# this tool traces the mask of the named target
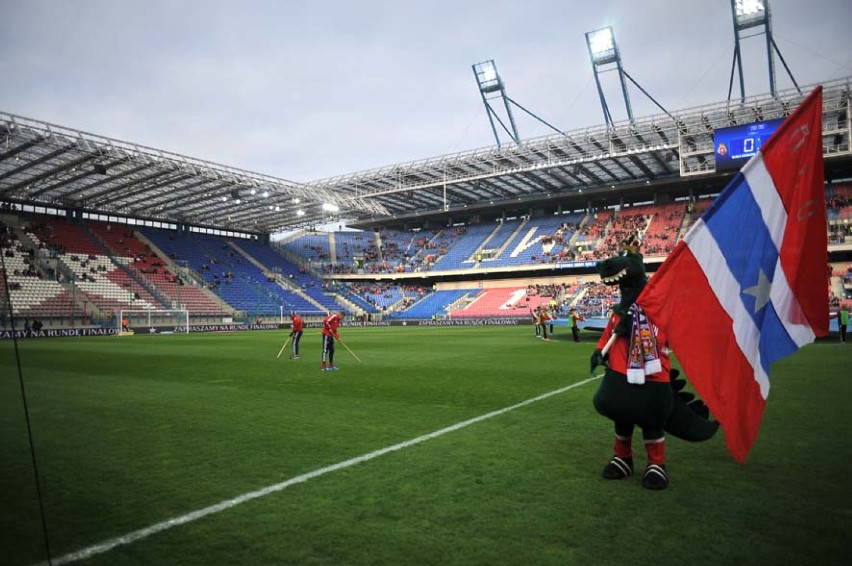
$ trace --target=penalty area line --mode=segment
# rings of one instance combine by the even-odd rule
[[[171,519],[128,533],[52,559],[51,564],[59,566],[87,559],[93,556],[107,552],[111,549],[138,541],[160,532],[227,510],[240,504],[272,494],[323,475],[359,464],[379,457],[447,434],[565,392],[595,380],[602,376],[597,375],[558,389],[526,400],[511,406],[496,410],[418,437],[306,473],[276,484],[271,485]],[[46,566],[49,562],[41,562],[37,566]]]

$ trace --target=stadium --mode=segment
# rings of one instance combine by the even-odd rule
[[[604,121],[595,127],[561,131],[512,99],[493,59],[473,64],[473,77],[496,144],[302,183],[0,110],[0,224],[2,238],[0,366],[3,370],[3,546],[7,564],[538,564],[843,562],[852,495],[846,451],[849,354],[840,342],[839,312],[852,308],[852,76],[799,86],[773,39],[768,2],[731,2],[736,46],[727,101],[667,110],[625,71],[612,27],[585,34]],[[589,377],[589,360],[620,294],[601,280],[597,262],[623,253],[625,241],[638,236],[650,279],[755,153],[820,85],[826,248],[805,253],[829,263],[825,299],[831,332],[772,366],[772,391],[758,440],[746,466],[732,461],[721,433],[707,443],[670,442],[673,488],[661,494],[600,480],[600,466],[610,454],[611,425],[591,407],[598,376]],[[770,92],[746,96],[738,60],[742,33],[765,34]],[[330,313],[345,312],[333,375],[320,374],[320,329]],[[514,116],[521,111],[554,133],[522,139]],[[657,107],[657,113],[634,117],[627,82]],[[301,356],[290,342],[292,313],[306,321]],[[794,86],[776,89],[776,56]],[[716,324],[702,304],[687,313],[704,325]],[[618,76],[621,92],[604,93],[603,72]],[[572,340],[569,312],[581,315],[579,343]],[[532,324],[539,308],[551,314],[549,324]],[[611,119],[623,103],[628,119]]]

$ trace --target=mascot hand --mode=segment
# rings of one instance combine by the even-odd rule
[[[597,366],[604,365],[607,357],[603,355],[600,349],[596,349],[593,353],[590,360],[590,372],[593,373]]]

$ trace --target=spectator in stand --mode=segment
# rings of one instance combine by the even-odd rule
[[[332,313],[323,319],[322,328],[323,347],[322,350],[322,371],[332,371],[340,369],[334,363],[334,348],[335,350],[334,340],[340,340],[338,329],[345,314],[343,311],[336,313]]]
[[[302,319],[297,312],[293,311],[291,314],[291,331],[290,336],[293,340],[292,347],[291,359],[300,359],[299,350],[299,346],[304,327]]]

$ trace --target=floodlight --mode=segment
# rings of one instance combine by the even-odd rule
[[[764,24],[768,19],[768,0],[734,0],[733,10],[736,24],[740,29],[744,29]]]
[[[750,16],[758,13],[765,12],[765,6],[763,0],[735,0],[735,12],[738,18],[745,16]]]
[[[305,214],[304,210],[299,209],[298,211],[297,209],[297,216],[301,217],[305,215]]]
[[[598,64],[603,64],[615,61],[617,57],[617,51],[613,32],[611,27],[608,27],[585,33],[588,47],[593,63]]]
[[[275,211],[278,212],[280,211],[280,206],[278,205],[275,206]]]
[[[496,68],[493,61],[487,61],[481,68],[482,77],[483,81],[492,81],[497,79],[497,75]]]
[[[321,206],[324,211],[333,212],[338,212],[339,210],[339,206],[331,203],[325,203]]]
[[[498,91],[503,87],[493,59],[484,62],[473,65],[473,67],[480,90],[484,94],[490,93]]]
[[[604,28],[604,29],[589,33],[589,43],[592,49],[593,54],[598,55],[610,50],[613,49],[613,38],[611,28]]]
[[[269,196],[269,191],[264,191],[263,193],[263,197],[266,198]]]

